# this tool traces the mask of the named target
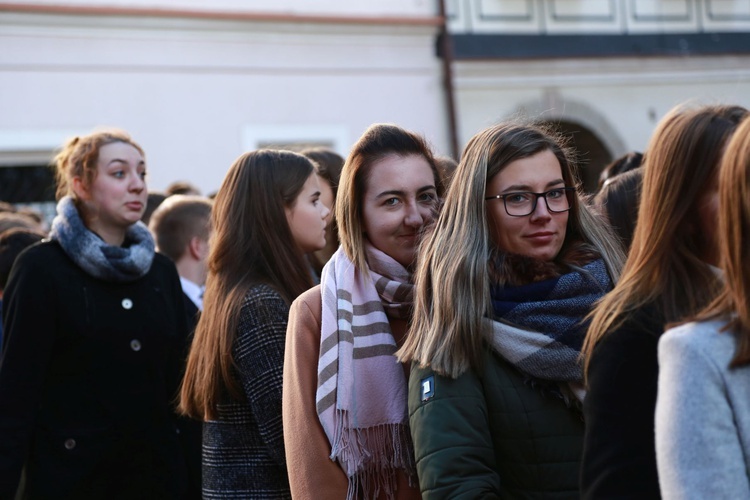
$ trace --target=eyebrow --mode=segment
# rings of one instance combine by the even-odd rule
[[[113,163],[117,163],[128,164],[127,160],[116,158],[111,160],[110,161],[107,165],[108,166],[112,165]],[[136,166],[145,165],[145,161],[141,160]]]
[[[526,191],[531,192],[531,187],[528,185],[512,185],[502,191],[502,193],[512,192],[519,191]],[[549,182],[546,184],[545,189],[550,188],[558,184],[564,184],[564,180],[560,178]]]
[[[387,196],[397,195],[402,196],[406,194],[405,191],[399,190],[389,190],[380,193],[374,198],[378,199]],[[421,193],[430,190],[434,190],[436,189],[434,185],[427,185],[417,189],[416,193]]]

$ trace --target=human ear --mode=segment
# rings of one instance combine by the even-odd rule
[[[207,257],[208,251],[208,241],[197,236],[193,236],[190,240],[188,244],[188,250],[192,258],[199,261],[203,260]]]
[[[78,199],[86,201],[90,198],[90,195],[88,187],[83,179],[79,176],[75,176],[72,180],[71,187],[73,192]]]

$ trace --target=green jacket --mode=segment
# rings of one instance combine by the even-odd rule
[[[524,381],[524,377],[496,353],[488,351],[484,356],[484,365],[479,373],[467,372],[455,380],[437,375],[429,368],[412,367],[409,385],[409,413],[420,487],[424,499],[469,499],[477,498],[548,499],[579,498],[578,483],[584,426],[581,414],[568,408],[562,400],[552,395],[544,395]]]

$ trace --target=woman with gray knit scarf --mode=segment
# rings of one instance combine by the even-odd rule
[[[126,499],[130,498],[185,499],[186,474],[173,407],[188,330],[178,274],[171,260],[154,252],[154,241],[140,219],[146,206],[146,167],[143,150],[123,131],[105,131],[71,139],[56,158],[59,202],[48,240],[28,248],[16,260],[5,292],[4,317],[7,340],[0,365],[0,498],[13,498],[23,468],[25,475],[23,498],[47,499]]]
[[[578,498],[578,479],[584,427],[580,409],[584,393],[579,354],[586,330],[585,318],[598,299],[612,288],[624,257],[616,239],[581,200],[570,154],[559,137],[538,126],[508,123],[491,127],[474,136],[466,147],[432,234],[425,236],[418,261],[414,318],[407,341],[398,354],[401,361],[413,361],[409,385],[409,414],[422,498]]]

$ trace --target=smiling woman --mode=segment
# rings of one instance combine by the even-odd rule
[[[186,477],[173,407],[187,331],[180,284],[175,267],[166,257],[154,253],[154,243],[146,227],[140,221],[146,199],[144,151],[124,132],[112,131],[96,133],[71,140],[56,157],[59,203],[49,240],[29,248],[17,259],[4,292],[6,345],[0,365],[0,498],[13,498],[21,471],[25,467],[25,498],[185,498]]]
[[[412,446],[408,430],[405,367],[397,363],[394,354],[405,335],[412,308],[413,288],[411,277],[422,228],[433,219],[442,190],[434,158],[422,137],[393,125],[372,125],[355,144],[343,168],[336,203],[336,216],[342,245],[324,269],[320,285],[301,295],[291,306],[284,365],[283,406],[284,437],[291,489],[294,499],[420,498],[415,485]]]

